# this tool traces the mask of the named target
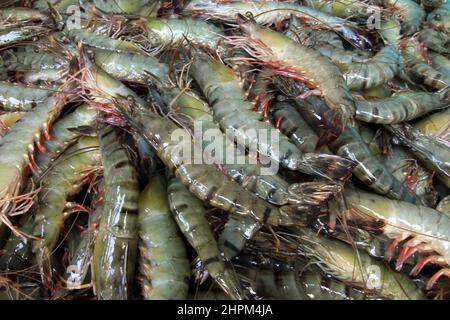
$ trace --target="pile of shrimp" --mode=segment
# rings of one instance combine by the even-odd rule
[[[201,0],[179,1],[147,0],[12,0],[0,2],[0,299],[147,299],[216,299],[253,300],[276,299],[388,300],[450,299],[450,8],[448,0]]]

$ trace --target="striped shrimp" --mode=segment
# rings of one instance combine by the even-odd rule
[[[156,173],[151,179],[149,183],[140,194],[139,201],[139,249],[140,253],[139,262],[139,269],[144,278],[141,290],[145,299],[186,299],[188,294],[190,271],[189,261],[187,257],[186,249],[176,224],[171,215],[166,183],[164,176]]]
[[[295,108],[290,103],[284,102],[279,102],[272,106],[271,107],[270,111],[276,123],[276,127],[280,129],[303,153],[311,153],[316,152],[316,148],[319,138],[316,133],[304,119],[300,115]],[[331,152],[326,145],[320,149],[325,153],[331,154]]]
[[[389,9],[395,12],[398,12],[402,23],[402,30],[404,34],[410,35],[420,30],[421,24],[425,20],[426,14],[425,10],[418,4],[412,0],[383,0],[385,6]]]
[[[14,52],[8,51],[3,54],[4,63],[7,71],[15,73],[15,77],[20,79],[23,83],[52,82],[58,82],[63,77],[64,77],[69,65],[67,60],[55,54],[43,51],[37,52],[27,48],[25,51]]]
[[[349,219],[360,219],[372,221],[382,222],[382,226],[378,227],[383,234],[394,240],[391,245],[387,255],[389,260],[392,256],[392,252],[402,240],[410,239],[403,244],[403,248],[397,260],[396,269],[400,270],[404,262],[416,252],[428,253],[435,252],[438,254],[429,256],[421,260],[411,271],[411,275],[418,275],[423,267],[429,263],[444,265],[450,264],[450,238],[448,233],[450,229],[450,217],[435,210],[427,207],[413,205],[402,201],[392,200],[376,195],[353,189],[348,189],[344,191],[345,200],[349,209]],[[442,275],[449,275],[449,268],[442,268],[426,283],[429,290]]]
[[[401,144],[410,149],[417,159],[422,162],[423,165],[430,170],[436,172],[436,176],[448,187],[450,187],[450,142],[434,137],[422,133],[418,130],[408,124],[397,124],[395,125],[385,125],[385,128],[399,140]]]
[[[50,277],[52,272],[51,263],[52,254],[57,246],[60,233],[63,229],[64,221],[69,216],[63,212],[69,197],[76,194],[85,183],[89,182],[93,172],[98,168],[100,161],[100,154],[98,150],[98,141],[96,137],[82,137],[78,143],[66,151],[52,167],[42,176],[40,180],[42,188],[38,195],[38,211],[35,217],[34,236],[39,238],[33,241],[32,250],[36,257],[43,279]]]
[[[343,48],[337,48],[331,44],[325,41],[318,41],[312,42],[311,37],[315,37],[316,30],[309,30],[292,18],[290,22],[290,27],[286,34],[291,39],[305,46],[313,48],[323,55],[331,59],[332,62],[338,66],[347,82],[349,89],[356,90],[371,88],[392,80],[396,73],[399,65],[400,54],[394,47],[388,46],[384,47],[376,54],[372,57],[367,56],[364,51],[350,51]]]
[[[427,135],[439,138],[446,141],[450,141],[450,107],[444,110],[430,115],[414,123],[413,126],[418,130],[424,134]]]
[[[200,201],[182,184],[175,178],[169,179],[168,190],[168,195],[171,210],[180,229],[188,241],[197,253],[199,257],[212,279],[233,299],[243,299],[243,295],[240,289],[236,278],[232,271],[226,268],[221,256],[213,233],[206,218],[206,211]]]
[[[37,105],[44,102],[55,91],[52,88],[34,87],[19,84],[15,84],[4,82],[0,82],[0,106],[3,110],[10,111],[29,111]]]
[[[125,101],[116,98],[114,108],[132,129],[154,147],[159,157],[164,163],[180,180],[197,197],[213,206],[232,213],[236,213],[250,216],[262,223],[266,223],[270,225],[291,225],[293,220],[288,213],[273,206],[246,190],[237,183],[227,177],[213,166],[205,164],[196,164],[192,153],[196,148],[186,130],[180,128],[174,123],[149,111],[137,108],[129,98]],[[182,154],[179,153],[184,150]]]
[[[284,33],[293,40],[300,43],[305,46],[310,47],[318,47],[326,44],[335,49],[339,52],[344,52],[344,45],[342,39],[339,35],[331,31],[325,30],[320,30],[320,32],[314,27],[302,24],[300,20],[295,15],[291,15],[288,28]],[[354,56],[350,52],[346,52],[351,56]]]
[[[130,52],[143,54],[146,52],[138,44],[122,39],[113,38],[100,32],[95,32],[88,29],[72,29],[67,32],[69,38],[76,42],[80,42],[87,46],[98,49],[102,49],[106,50],[122,52]]]
[[[214,119],[218,122],[222,130],[227,134],[234,134],[238,139],[238,143],[254,148],[260,153],[279,163],[284,167],[291,170],[298,170],[306,173],[339,180],[344,179],[349,175],[347,169],[351,166],[350,162],[343,161],[338,157],[330,155],[304,154],[284,136],[280,136],[278,150],[273,150],[274,146],[269,142],[256,135],[252,136],[248,133],[248,129],[253,129],[258,135],[262,130],[269,136],[268,141],[278,134],[277,130],[268,123],[261,121],[261,115],[252,111],[253,105],[249,102],[244,101],[244,92],[237,77],[232,69],[204,55],[197,55],[190,69],[192,75],[201,88],[204,94],[210,103],[213,110]]]
[[[442,1],[442,4],[434,10],[427,15],[426,20],[429,25],[434,29],[440,31],[446,32],[446,33],[450,32],[450,2],[448,1]]]
[[[0,260],[0,270],[21,270],[27,267],[31,261],[31,244],[32,240],[29,235],[31,235],[33,230],[34,224],[34,219],[32,215],[22,215],[22,217],[20,220],[20,231],[21,235],[12,234],[5,245],[3,249],[5,253],[1,255]]]
[[[223,230],[219,237],[218,242],[219,247],[226,259],[230,260],[238,255],[242,251],[245,246],[246,242],[250,239],[259,231],[262,226],[259,222],[249,216],[237,215],[232,215],[229,219],[225,225]]]
[[[377,132],[366,126],[360,126],[360,135],[369,147],[370,150],[389,171],[398,180],[414,194],[420,198],[423,205],[432,207],[436,204],[437,198],[437,194],[433,184],[433,173],[427,170],[414,160],[414,156],[407,150],[401,146],[393,144],[389,147],[389,153],[383,152],[382,146],[377,139]]]
[[[201,123],[203,132],[201,136],[205,136],[208,130],[213,130],[221,137],[223,142],[219,149],[223,151],[221,159],[217,159],[217,163],[225,173],[248,190],[254,193],[264,200],[277,205],[308,203],[313,204],[318,204],[325,200],[332,194],[338,192],[339,187],[334,184],[324,184],[317,182],[299,183],[291,186],[283,179],[279,175],[271,174],[265,175],[261,163],[252,163],[250,159],[239,148],[235,148],[233,143],[220,131],[220,127],[215,123],[208,107],[199,99],[194,96],[175,88],[171,89],[167,88],[161,88],[163,95],[163,100],[172,106],[172,111],[191,119],[195,130],[195,124]],[[201,142],[204,150],[206,151],[211,142],[206,139],[202,139]],[[232,164],[228,161],[230,150],[232,150],[233,159]],[[294,189],[302,192],[293,194]],[[243,157],[242,161],[238,161],[239,157]],[[215,158],[220,156],[210,156]],[[220,151],[215,151],[220,154]]]
[[[327,140],[331,140],[330,136],[335,138],[339,136],[345,128],[346,124],[351,120],[355,110],[355,103],[344,78],[337,66],[333,64],[330,60],[314,50],[299,45],[288,37],[280,33],[259,26],[249,21],[244,21],[245,17],[238,17],[238,23],[248,36],[244,37],[234,37],[229,39],[230,44],[240,45],[247,50],[253,56],[264,63],[277,67],[273,71],[274,74],[293,78],[307,84],[312,90],[307,92],[304,96],[312,95],[322,95],[330,109],[328,116],[330,126],[328,133],[328,137],[322,136],[319,145],[326,144]]]
[[[6,136],[2,138],[0,146],[0,197],[2,222],[8,224],[8,219],[6,214],[15,207],[16,197],[22,189],[22,181],[26,176],[28,167],[35,169],[36,165],[34,160],[35,144],[42,149],[42,145],[41,134],[43,133],[48,137],[49,126],[58,115],[61,107],[60,99],[56,96],[52,96],[43,102],[30,111],[18,122],[14,125]]]
[[[172,19],[156,18],[146,19],[143,27],[144,31],[145,41],[148,41],[151,46],[159,49],[168,47],[169,46],[177,46],[187,42],[193,45],[207,48],[213,51],[219,50],[223,52],[224,48],[222,44],[223,31],[218,27],[205,21],[189,18]]]
[[[155,10],[157,11],[159,6],[160,1],[148,0],[136,0],[132,1],[126,0],[92,0],[94,1],[81,0],[80,3],[83,8],[88,11],[91,10],[102,13],[107,14],[133,14],[138,15],[141,17],[146,17],[156,13]]]
[[[375,192],[386,196],[390,198],[413,202],[418,201],[418,199],[390,173],[388,169],[373,155],[355,127],[348,124],[346,130],[343,135],[330,144],[330,148],[338,155],[356,161],[357,165],[353,169],[353,174]],[[324,101],[314,96],[303,99],[295,99],[296,107],[304,119],[309,123],[314,125],[313,129],[319,131],[320,121],[328,111],[328,107]],[[296,86],[279,81],[275,83],[280,87],[280,89],[293,98],[298,96],[302,89]]]
[[[295,15],[304,22],[313,26],[338,31],[345,38],[356,45],[363,46],[365,43],[365,39],[358,35],[353,25],[344,19],[330,15],[313,8],[300,5],[296,3],[268,1],[229,1],[225,2],[206,0],[208,1],[198,0],[193,0],[182,10],[186,14],[191,14],[195,17],[199,17],[203,18],[235,23],[237,14],[243,15],[250,13],[258,24],[269,25],[274,24],[281,25],[284,20],[289,19],[290,15]]]
[[[450,77],[450,59],[442,55],[432,52],[428,52],[428,56],[432,64],[432,67],[439,72],[443,74],[447,77]]]
[[[64,150],[75,142],[80,135],[88,135],[94,126],[96,121],[97,114],[97,110],[84,104],[77,107],[75,110],[59,119],[52,125],[50,132],[51,139],[44,141],[43,146],[45,148],[45,152],[39,152],[35,157],[37,166],[41,171],[45,171],[45,169],[49,167],[54,158],[58,156]]]
[[[343,18],[356,17],[369,17],[373,12],[383,10],[378,6],[369,4],[365,2],[358,0],[341,0],[337,1],[323,0],[304,0],[303,2],[308,6],[319,10],[331,15]]]
[[[417,84],[425,84],[425,85],[438,90],[442,89],[450,85],[450,77],[434,69],[426,63],[423,57],[422,50],[416,38],[412,38],[408,39],[405,39],[403,44],[402,55],[404,59],[407,79]]]
[[[77,239],[75,247],[70,257],[70,261],[66,270],[66,275],[64,279],[68,289],[81,289],[86,287],[85,282],[90,270],[93,251],[93,246],[97,232],[102,210],[102,204],[96,203],[96,208],[91,215],[89,214],[88,222],[85,229],[81,232],[79,239]]]
[[[237,272],[245,285],[252,292],[256,293],[256,296],[264,298],[307,300],[357,300],[384,299],[369,290],[361,290],[351,285],[323,275],[319,271],[307,266],[306,260],[297,264],[297,260],[293,266],[287,259],[277,259],[265,256],[259,256],[248,253],[237,257]]]
[[[379,34],[386,46],[389,46],[397,50],[400,50],[401,28],[401,24],[399,20],[395,17],[387,17],[382,19],[380,24],[380,28],[378,31]]]
[[[343,70],[343,75],[350,90],[361,90],[376,87],[393,79],[397,72],[400,61],[400,54],[394,47],[387,46],[383,48],[374,56],[366,61],[353,63]]]
[[[130,53],[116,52],[98,49],[95,49],[93,53],[93,59],[98,66],[119,80],[135,83],[145,84],[151,79],[156,79],[159,81],[163,82],[167,81],[169,69],[168,65],[161,63],[155,58],[151,56]]]
[[[420,31],[418,35],[418,40],[428,48],[438,53],[445,54],[450,54],[450,36],[444,32],[440,32],[430,28],[427,28]]]
[[[356,101],[356,113],[355,118],[361,121],[373,123],[390,124],[399,123],[412,120],[426,114],[449,106],[449,102],[445,99],[444,94],[424,92],[400,92],[391,97],[374,100],[362,100]]]
[[[420,300],[425,299],[425,295],[421,291],[407,275],[393,271],[386,264],[373,258],[366,253],[356,250],[345,243],[331,239],[325,236],[318,234],[314,231],[306,228],[291,228],[290,233],[279,233],[282,238],[281,248],[278,253],[273,253],[267,252],[269,256],[287,255],[289,256],[296,255],[308,261],[310,265],[317,267],[325,274],[345,283],[351,283],[352,286],[364,290],[369,290],[376,295],[396,300]],[[256,242],[261,241],[257,237]],[[264,238],[264,233],[260,237]],[[266,234],[266,238],[271,236]]]
[[[125,300],[129,298],[133,290],[135,265],[138,248],[138,200],[139,195],[137,173],[120,141],[116,128],[109,126],[104,126],[99,131],[99,138],[104,174],[105,189],[104,204],[101,216],[101,220],[94,246],[93,265],[94,288],[97,298],[101,300]]]

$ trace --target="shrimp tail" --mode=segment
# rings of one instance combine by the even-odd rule
[[[311,182],[306,182],[304,183],[296,183],[289,186],[289,203],[294,204],[298,204],[319,205],[330,199],[334,195],[342,191],[342,186],[338,184],[333,183]]]
[[[316,175],[335,181],[344,182],[350,178],[352,170],[356,164],[354,161],[337,156],[333,155],[323,154],[304,154],[302,163],[299,163],[299,170],[301,167],[301,171],[309,174]]]

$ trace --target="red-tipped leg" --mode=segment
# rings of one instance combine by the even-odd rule
[[[428,243],[417,243],[417,239],[413,238],[405,244],[403,249],[397,261],[396,268],[397,271],[400,271],[402,269],[404,262],[408,260],[414,253],[419,252],[432,252],[434,251],[430,246]]]
[[[443,268],[437,272],[431,277],[427,283],[426,289],[429,290],[432,288],[441,276],[445,276],[450,277],[450,269],[448,268]]]
[[[446,263],[445,259],[441,256],[435,255],[433,256],[429,256],[425,258],[420,260],[415,267],[411,270],[410,275],[413,276],[417,276],[421,271],[426,264],[430,263],[440,265],[445,265]]]
[[[388,249],[386,253],[386,259],[389,261],[391,261],[393,255],[395,250],[398,245],[400,241],[398,239],[394,239]]]

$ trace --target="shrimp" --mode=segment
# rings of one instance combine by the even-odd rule
[[[184,115],[194,121],[194,131],[195,129],[195,124],[201,123],[202,129],[202,138],[210,130],[215,130],[222,139],[223,142],[220,147],[222,151],[222,155],[221,159],[217,159],[217,163],[225,173],[248,190],[254,193],[264,200],[277,205],[284,205],[288,203],[294,203],[299,204],[304,202],[309,203],[319,204],[328,198],[326,194],[330,195],[338,192],[338,186],[334,184],[322,184],[318,182],[301,183],[291,186],[278,175],[272,174],[263,174],[262,165],[259,163],[252,163],[251,161],[240,148],[235,148],[233,143],[220,131],[220,127],[214,122],[213,117],[203,102],[194,96],[181,91],[175,88],[161,88],[163,95],[162,99],[167,103],[172,105],[172,110],[179,115]],[[202,139],[201,143],[205,151],[211,143],[206,139]],[[295,188],[302,191],[300,195],[292,192]],[[232,151],[233,161],[229,163],[230,151]],[[242,161],[236,157],[245,157]],[[212,158],[220,158],[217,155]],[[302,186],[298,188],[295,186]]]
[[[280,102],[272,106],[270,111],[276,123],[276,127],[280,129],[303,153],[311,153],[316,152],[316,148],[319,138],[309,125],[300,115],[297,111],[291,104],[284,102]],[[324,153],[331,154],[331,152],[326,145],[321,149]]]
[[[423,253],[437,252],[438,255],[429,256],[421,260],[411,271],[411,275],[417,275],[427,263],[433,263],[443,265],[448,265],[450,261],[450,238],[448,233],[450,229],[450,217],[435,210],[427,207],[413,205],[402,201],[392,200],[376,195],[353,189],[346,189],[344,192],[345,200],[349,208],[348,219],[354,219],[373,220],[378,222],[382,222],[382,227],[377,227],[385,235],[394,240],[388,252],[388,260],[392,256],[392,252],[400,241],[410,238],[404,245],[397,261],[396,268],[400,270],[403,264],[410,256],[416,252],[425,252]],[[439,270],[427,283],[427,289],[430,289],[441,275],[448,275],[448,268]]]
[[[249,53],[259,60],[265,63],[276,67],[274,74],[290,77],[305,83],[314,90],[307,93],[307,95],[315,94],[323,96],[327,104],[330,108],[329,117],[332,127],[329,128],[330,136],[338,137],[352,117],[355,111],[355,103],[344,78],[337,66],[332,63],[329,59],[312,49],[301,46],[286,36],[270,29],[261,27],[240,17],[238,20],[239,25],[248,35],[248,37],[235,37],[229,41],[247,49]],[[330,138],[326,139],[323,136],[319,145],[326,144]]]
[[[287,233],[281,233],[282,241],[280,252],[274,256],[286,254],[291,256],[294,254],[308,260],[309,264],[318,267],[324,274],[346,283],[351,283],[353,287],[360,288],[363,290],[369,289],[376,294],[380,296],[396,300],[420,300],[425,299],[425,295],[421,291],[407,275],[392,271],[387,265],[373,258],[366,253],[359,251],[340,241],[330,239],[311,230],[306,228],[293,228]]]
[[[343,18],[358,17],[368,17],[376,11],[380,12],[383,9],[378,6],[369,4],[362,1],[354,0],[340,0],[336,1],[324,0],[305,0],[304,3],[308,6],[319,10],[331,15]]]
[[[375,56],[368,60],[351,64],[343,70],[343,75],[346,80],[349,89],[354,90],[361,90],[376,87],[393,79],[397,72],[400,60],[400,53],[392,47],[386,46],[378,52]]]
[[[39,104],[44,102],[55,90],[51,88],[36,87],[32,87],[24,85],[7,83],[5,82],[0,82],[0,106],[3,110],[10,111],[28,111],[30,110]]]
[[[401,23],[397,18],[393,17],[389,17],[381,20],[380,28],[378,32],[386,46],[390,46],[396,50],[400,50],[401,28]]]
[[[442,4],[434,10],[427,15],[426,20],[429,25],[434,29],[440,31],[446,32],[450,32],[450,5],[449,1],[442,1]]]
[[[21,235],[12,234],[5,245],[3,249],[5,252],[0,258],[0,270],[21,270],[27,267],[30,262],[31,258],[31,245],[32,239],[30,239],[30,234],[32,233],[34,225],[34,219],[32,215],[24,215],[20,220],[20,231]]]
[[[38,239],[33,241],[32,250],[36,257],[40,270],[43,281],[47,281],[45,277],[51,277],[52,272],[51,263],[51,259],[53,251],[57,246],[60,233],[64,225],[64,221],[68,216],[63,212],[69,197],[76,194],[82,187],[85,183],[89,182],[93,172],[98,168],[100,161],[100,154],[98,148],[98,139],[95,137],[82,137],[78,143],[64,153],[54,166],[48,170],[46,174],[42,176],[40,181],[43,187],[38,196],[38,204],[39,208],[35,218],[35,223],[33,235]]]
[[[80,135],[88,135],[89,131],[91,131],[95,124],[97,116],[97,110],[85,104],[79,106],[72,112],[59,119],[53,124],[49,133],[51,139],[44,141],[43,146],[46,152],[39,152],[36,156],[36,163],[40,171],[44,171],[48,168],[55,157],[56,157],[69,146],[75,142]]]
[[[94,246],[93,265],[95,295],[101,300],[118,299],[127,299],[132,293],[134,278],[135,264],[138,247],[138,201],[139,193],[138,189],[137,172],[130,161],[114,127],[105,126],[100,129],[99,135],[100,147],[104,172],[105,189],[104,204],[101,216],[101,220]]]
[[[233,299],[244,299],[238,284],[231,270],[228,270],[225,266],[221,256],[213,233],[210,229],[208,221],[206,219],[206,212],[201,202],[182,184],[175,178],[169,179],[168,190],[168,196],[171,210],[180,229],[190,244],[194,248],[209,274],[220,287]]]
[[[450,37],[446,33],[437,31],[433,29],[427,28],[420,31],[418,35],[418,40],[428,48],[438,53],[445,54],[450,54]]]
[[[432,67],[439,72],[443,74],[447,77],[450,77],[450,60],[444,56],[433,52],[428,52],[428,56],[432,64]]]
[[[368,146],[369,146],[370,150],[391,173],[399,181],[414,194],[420,198],[422,203],[427,206],[434,206],[437,200],[437,194],[435,189],[433,186],[433,174],[424,168],[415,160],[413,155],[402,146],[394,145],[390,146],[388,155],[383,151],[376,138],[377,133],[365,126],[359,128],[361,136]]]
[[[140,193],[139,200],[139,249],[140,253],[139,262],[139,269],[144,278],[141,290],[145,299],[187,299],[190,274],[190,269],[185,246],[179,232],[176,224],[171,215],[166,183],[164,176],[156,173],[150,180],[144,190]]]
[[[203,18],[235,23],[236,15],[240,14],[244,15],[250,12],[256,23],[266,25],[276,24],[281,26],[283,21],[294,15],[303,21],[315,27],[319,27],[324,29],[335,30],[341,33],[344,38],[357,45],[362,46],[365,44],[365,39],[359,36],[355,30],[356,28],[349,22],[344,19],[330,15],[310,7],[302,6],[296,3],[267,1],[229,1],[225,2],[206,0],[208,1],[198,0],[193,0],[184,8],[183,13]]]
[[[338,155],[356,161],[357,165],[352,170],[353,174],[375,192],[394,199],[400,199],[405,201],[414,202],[419,200],[390,173],[388,169],[372,154],[358,132],[357,128],[348,124],[346,130],[343,135],[330,144],[330,148]],[[295,99],[296,107],[304,119],[309,123],[314,125],[313,129],[319,130],[320,122],[322,118],[327,114],[328,107],[324,101],[315,96],[311,96],[304,99]],[[276,83],[282,91],[292,97],[298,97],[302,89],[291,84],[278,81]]]
[[[44,34],[49,32],[48,28],[41,26],[21,26],[19,30],[15,27],[11,28],[2,28],[0,31],[0,48],[12,45]]]
[[[284,167],[291,170],[298,170],[306,173],[339,180],[346,178],[351,163],[344,161],[338,157],[329,155],[304,154],[284,136],[280,136],[278,152],[270,142],[263,142],[260,136],[252,136],[247,132],[249,128],[257,130],[257,135],[262,130],[272,139],[278,133],[270,124],[260,121],[260,115],[252,111],[253,107],[251,103],[244,101],[244,94],[232,69],[203,55],[199,55],[195,59],[190,71],[212,106],[214,117],[222,129],[227,135],[232,133],[241,138],[237,142],[255,149],[260,153],[279,163]]]
[[[225,225],[223,230],[219,237],[218,242],[219,247],[226,259],[230,260],[238,255],[242,251],[245,246],[246,242],[250,239],[261,229],[262,225],[257,221],[250,216],[236,215],[232,215],[229,219]]]
[[[143,55],[132,53],[116,52],[98,49],[95,49],[93,54],[95,63],[101,68],[105,70],[115,78],[122,81],[126,81],[143,84],[148,83],[148,78],[159,80],[157,81],[166,82],[168,77],[169,69],[168,65],[161,63],[155,58],[151,56]]]
[[[444,110],[430,115],[414,123],[413,126],[418,130],[424,134],[427,135],[439,138],[446,141],[450,141],[450,107]]]
[[[415,119],[425,114],[441,109],[446,108],[449,104],[442,94],[423,92],[400,92],[391,97],[374,100],[361,100],[356,102],[356,113],[355,118],[361,121],[374,123],[391,124],[399,123]]]
[[[294,15],[291,15],[289,22],[289,28],[285,31],[285,35],[289,37],[293,40],[300,43],[305,46],[310,47],[318,47],[326,44],[334,48],[339,51],[344,51],[344,46],[342,40],[339,35],[331,31],[325,30],[320,30],[320,32],[314,27],[302,24],[300,20]]]
[[[384,5],[395,12],[398,12],[402,23],[402,30],[405,34],[410,35],[420,30],[421,24],[425,20],[426,14],[425,10],[418,4],[412,0],[384,0]]]
[[[272,225],[291,225],[293,221],[289,214],[267,203],[252,193],[247,191],[237,183],[227,177],[213,166],[205,164],[196,164],[192,154],[188,155],[186,151],[180,156],[180,150],[195,150],[195,146],[186,131],[181,129],[169,120],[148,111],[137,108],[130,99],[126,101],[116,99],[114,109],[134,131],[152,145],[163,162],[180,180],[193,193],[200,199],[213,206],[232,213],[237,213],[250,216],[258,221]],[[171,137],[176,133],[178,137],[183,131],[190,139],[185,138],[177,141]]]
[[[241,255],[237,257],[237,272],[247,288],[258,297],[265,298],[308,300],[355,300],[378,299],[383,298],[374,293],[369,290],[361,290],[350,285],[329,277],[324,276],[312,268],[307,266],[307,263],[302,261],[294,266],[290,266],[284,259],[276,259],[264,256],[260,257],[248,253],[243,259]]]
[[[160,50],[163,48],[177,46],[187,42],[196,46],[199,46],[207,48],[213,51],[224,51],[224,47],[221,43],[223,39],[223,31],[214,25],[205,21],[190,18],[174,19],[152,18],[146,20],[144,24],[144,33],[145,39],[149,42],[151,46],[156,47]]]
[[[24,7],[9,7],[7,8],[0,9],[0,19],[4,24],[13,25],[17,23],[21,24],[29,22],[37,22],[50,23],[51,19],[49,15],[40,10],[32,9]]]
[[[410,39],[405,39],[403,46],[402,53],[405,63],[406,75],[409,80],[417,84],[425,84],[425,85],[438,90],[443,89],[449,85],[450,85],[450,78],[444,74],[434,69],[425,62],[422,53],[422,51],[418,42],[414,37]]]
[[[84,287],[85,280],[89,272],[93,250],[93,245],[95,241],[102,210],[102,206],[101,201],[96,203],[97,206],[93,213],[89,215],[89,220],[87,224],[86,229],[82,231],[79,239],[77,240],[76,245],[70,259],[69,266],[66,270],[67,275],[64,279],[67,284],[67,289],[80,289]]]
[[[94,0],[90,3],[85,0],[82,0],[82,5],[85,10],[92,10],[98,12],[109,14],[134,14],[145,17],[155,13],[154,11],[158,9],[159,1],[149,0],[136,0],[132,1],[126,0]]]
[[[120,52],[130,52],[134,53],[145,54],[145,51],[137,44],[133,42],[121,39],[113,38],[99,32],[94,32],[87,29],[72,29],[67,32],[69,38],[76,42],[80,42],[87,46],[94,48]]]
[[[56,96],[52,96],[27,113],[19,122],[14,125],[6,136],[2,138],[0,146],[0,174],[1,178],[0,187],[1,218],[2,222],[8,223],[7,213],[14,210],[16,200],[15,198],[22,189],[22,180],[26,177],[28,166],[35,169],[36,165],[34,159],[35,142],[40,149],[42,147],[41,134],[43,131],[48,133],[49,126],[58,115],[61,107],[61,100]]]
[[[15,72],[15,77],[18,78],[24,83],[49,82],[47,81],[57,82],[67,75],[65,71],[69,68],[69,64],[67,60],[51,53],[45,52],[35,52],[31,50],[26,50],[12,53],[14,52],[9,51],[4,54],[4,63],[7,71],[11,72]]]
[[[450,142],[424,134],[419,131],[410,125],[406,124],[398,124],[394,125],[385,125],[385,128],[399,140],[401,144],[409,148],[412,152],[423,165],[430,170],[435,171],[438,178],[448,187],[450,187]]]

